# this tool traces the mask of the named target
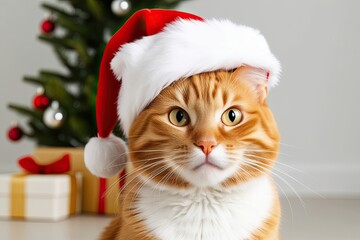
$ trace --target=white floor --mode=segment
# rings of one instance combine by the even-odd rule
[[[301,204],[299,200],[290,198],[289,203],[285,198],[282,202],[283,214],[283,219],[281,232],[283,240],[360,240],[360,199],[304,199],[305,209]],[[60,222],[52,223],[45,223],[21,221],[0,221],[0,240],[95,240],[111,218],[91,215],[81,215]]]

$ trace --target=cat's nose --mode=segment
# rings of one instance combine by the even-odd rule
[[[201,149],[206,155],[210,154],[214,147],[215,147],[219,144],[214,140],[200,140],[193,144],[195,145]]]

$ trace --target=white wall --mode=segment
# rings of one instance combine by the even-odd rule
[[[270,1],[250,0],[194,0],[185,2],[180,6],[181,10],[190,11],[204,17],[225,17],[237,22],[259,28],[266,37],[273,51],[283,64],[283,72],[280,85],[270,92],[269,102],[277,119],[282,135],[282,149],[278,169],[283,173],[275,172],[288,182],[301,194],[315,194],[311,191],[325,195],[360,195],[360,159],[357,148],[360,143],[360,108],[358,104],[360,81],[360,16],[358,12],[360,8],[360,2],[355,0],[320,0],[316,1],[308,0],[297,1],[293,0],[274,0]],[[16,116],[5,109],[5,105],[10,101],[29,103],[35,89],[21,82],[21,78],[25,73],[34,74],[41,68],[57,66],[54,56],[48,47],[34,39],[38,32],[38,25],[44,14],[38,7],[39,0],[25,1],[20,5],[15,1],[3,0],[0,17],[0,67],[1,90],[0,149],[2,159],[0,159],[0,171],[6,169],[15,169],[15,160],[21,154],[31,152],[32,144],[22,141],[18,144],[9,144],[4,137],[7,126]],[[280,186],[289,194],[294,194],[288,185],[278,178]],[[308,187],[306,187],[291,178],[293,177]]]
[[[51,68],[58,69],[59,65],[50,47],[39,42],[36,38],[40,32],[40,23],[45,16],[45,12],[40,9],[40,0],[23,1],[1,0],[0,15],[0,117],[0,172],[15,170],[17,169],[16,161],[18,157],[32,152],[33,146],[32,142],[22,140],[15,144],[10,143],[7,139],[7,130],[13,120],[19,120],[19,122],[25,122],[21,116],[9,111],[7,107],[8,102],[19,103],[30,106],[32,99],[36,92],[36,87],[32,85],[26,84],[22,81],[23,74],[36,75],[40,68]],[[55,0],[49,2],[56,2]]]

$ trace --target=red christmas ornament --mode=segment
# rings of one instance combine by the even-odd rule
[[[44,33],[49,33],[53,32],[55,28],[55,24],[52,20],[48,19],[47,19],[43,21],[42,20],[41,27],[41,31]]]
[[[33,106],[35,109],[42,110],[46,109],[49,105],[50,101],[48,97],[42,94],[38,95],[36,95],[33,99]]]
[[[8,138],[12,141],[17,141],[21,139],[23,135],[23,133],[22,129],[17,126],[15,126],[11,127],[8,131]]]

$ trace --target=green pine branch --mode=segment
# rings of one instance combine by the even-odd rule
[[[48,79],[43,85],[46,94],[50,99],[59,101],[60,106],[67,108],[72,108],[73,103],[75,99],[66,88],[63,82],[60,81],[55,79]]]
[[[72,17],[63,16],[59,16],[56,20],[56,24],[66,29],[73,34],[79,34],[82,38],[91,40],[97,42],[99,41],[99,36],[101,36],[96,30],[93,26],[88,24],[83,21],[78,20],[80,19],[75,19]]]
[[[86,46],[85,42],[80,39],[81,38],[76,38],[68,36],[64,37],[57,37],[49,35],[41,35],[38,37],[40,40],[53,45],[62,47],[66,49],[75,50],[82,49],[86,49]],[[81,45],[84,44],[85,44],[85,45]]]
[[[40,78],[43,79],[54,79],[67,83],[72,83],[77,81],[77,80],[69,76],[66,76],[62,74],[53,71],[47,70],[41,70],[40,73]]]
[[[71,38],[57,37],[49,35],[41,35],[37,38],[40,40],[53,45],[60,46],[64,48],[70,49],[74,49],[71,42],[72,42]]]
[[[102,3],[102,1],[94,0],[86,0],[87,7],[88,9],[92,14],[99,22],[103,22],[105,18],[104,13],[104,7]]]
[[[45,78],[38,78],[25,76],[24,81],[36,84],[41,85],[44,87],[46,95],[49,99],[56,100],[60,103],[60,105],[64,107],[68,107],[72,108],[73,103],[75,99],[75,97],[74,96],[70,94],[61,78],[53,77],[54,78],[49,77]],[[17,105],[9,105],[9,107],[13,109],[18,111],[22,111],[24,113],[28,112],[29,114],[29,109],[23,108],[21,108]]]
[[[97,79],[93,74],[89,74],[86,78],[85,81],[83,89],[82,88],[85,98],[86,96],[86,101],[90,103],[94,103],[95,105],[96,100],[96,96],[94,93],[97,89]]]
[[[86,47],[87,45],[83,40],[79,39],[72,39],[72,41],[70,41],[70,43],[76,51],[77,52],[79,57],[81,61],[87,65],[88,65],[91,63],[92,57],[89,55],[87,47]]]
[[[90,131],[89,121],[81,118],[80,117],[75,115],[70,115],[68,121],[69,128],[72,134],[77,137],[80,141],[85,142],[88,140]]]
[[[42,133],[49,134],[51,133],[50,129],[46,126],[42,120],[36,119],[30,119],[29,122],[28,122],[31,127],[33,131],[32,136],[34,136],[38,135]]]
[[[77,79],[72,78],[55,72],[46,70],[42,70],[44,71],[40,71],[40,73],[38,77],[26,76],[26,74],[23,78],[24,81],[32,84],[39,85],[44,85],[46,82],[47,81],[51,79],[55,81],[60,81],[66,83],[72,83],[77,82]]]
[[[62,16],[71,17],[76,17],[76,15],[71,14],[65,11],[65,10],[53,5],[53,4],[46,3],[42,3],[41,6],[49,11],[53,13],[55,13]]]
[[[56,54],[58,58],[62,65],[63,64],[74,76],[77,72],[77,67],[70,63],[69,59],[66,53],[66,50],[63,48],[59,46],[55,46],[54,48],[55,54]]]
[[[36,139],[39,145],[54,146],[61,146],[68,147],[66,146],[74,147],[83,146],[89,139],[86,137],[82,139],[73,136],[72,129],[68,126],[67,122],[63,126],[58,129],[51,129],[46,126],[42,121],[35,119],[31,119],[28,124],[32,129],[32,133],[26,135],[29,137]]]
[[[72,6],[74,8],[77,10],[80,10],[85,13],[88,13],[87,4],[87,2],[83,0],[58,0],[60,1],[64,1],[69,2]]]
[[[44,83],[45,82],[41,79],[36,77],[25,76],[24,75],[23,80],[26,82],[38,85],[43,85]]]
[[[36,110],[26,107],[16,104],[9,104],[8,107],[13,110],[23,115],[25,115],[32,118],[40,120],[42,119],[42,112],[38,110]]]
[[[79,38],[61,37],[57,37],[45,35],[41,35],[40,34],[39,39],[45,42],[52,44],[55,48],[60,47],[62,47],[69,50],[75,50],[79,56],[79,57],[85,64],[89,64],[92,58],[91,57],[88,52],[87,46],[86,42],[85,42]]]

